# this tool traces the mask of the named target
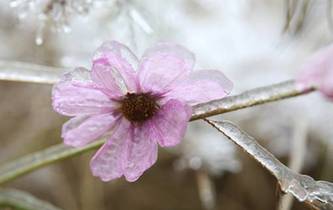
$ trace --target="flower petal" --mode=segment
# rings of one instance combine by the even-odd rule
[[[92,116],[78,116],[71,119],[64,124],[62,130],[62,138],[64,139],[64,143],[68,145],[76,147],[80,147],[85,145],[95,140],[100,137],[106,132],[112,128],[116,119],[113,115],[108,113],[104,114]]]
[[[173,85],[182,80],[189,74],[193,67],[194,63],[194,55],[190,52],[181,46],[169,43],[161,43],[156,46],[148,50],[144,55],[139,68],[139,75],[140,85],[143,91],[148,92],[156,92],[163,93],[169,91]]]
[[[123,165],[125,164],[126,160],[127,143],[131,137],[131,126],[130,122],[123,118],[119,122],[118,126],[115,128],[114,132],[111,137],[98,151],[91,160],[90,165],[93,175],[99,177],[103,181],[109,181],[121,177],[123,174]]]
[[[194,105],[200,103],[209,102],[207,101],[223,98],[231,92],[233,86],[232,82],[228,79],[226,77],[222,72],[215,70],[203,70],[199,71],[192,72],[190,78],[179,84],[165,96],[168,99],[172,99],[172,98],[183,101],[190,105]]]
[[[142,174],[156,162],[157,158],[158,149],[156,140],[156,136],[154,136],[151,127],[150,123],[149,121],[142,125],[134,127],[132,131],[132,138],[128,143],[127,159],[127,163],[124,167],[124,174],[127,181],[133,182],[137,180]]]
[[[115,41],[111,41],[109,42],[105,42],[101,47],[97,49],[94,56],[93,61],[92,77],[95,82],[109,91],[112,96],[116,90],[115,88],[116,84],[123,93],[127,92],[133,92],[137,90],[136,74],[135,70],[138,64],[138,60],[134,54],[124,45]]]
[[[333,45],[327,47],[320,50],[310,57],[302,66],[300,73],[300,75],[298,75],[298,82],[300,82],[307,85],[320,85],[321,81],[324,79],[328,69],[331,69],[333,65],[333,60],[331,59],[333,56]]]
[[[110,112],[114,110],[117,106],[117,102],[111,100],[103,93],[99,90],[95,89],[91,87],[86,83],[82,84],[78,84],[77,82],[71,82],[63,81],[54,85],[52,92],[52,103],[54,110],[63,115],[72,116],[88,114],[97,114]]]
[[[165,104],[164,104],[154,118],[152,120],[151,124],[155,130],[154,132],[161,147],[168,147],[177,145],[184,137],[188,122],[191,116],[192,112],[191,107],[184,103],[177,100],[171,99]]]
[[[63,75],[61,81],[54,85],[52,92],[52,102],[54,110],[64,115],[72,116],[86,114],[95,114],[108,112],[112,110],[116,106],[117,106],[116,102],[111,101],[107,96],[100,91],[96,89],[94,84],[90,77],[91,71],[81,67],[74,70]]]
[[[100,87],[97,88],[100,89],[100,90],[111,98],[116,99],[120,97],[125,93],[127,89],[121,76],[120,76],[118,71],[111,66],[109,65],[102,64],[99,62],[95,62],[93,66],[92,77],[92,78],[96,84]]]

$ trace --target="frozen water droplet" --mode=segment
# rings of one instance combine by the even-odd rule
[[[67,25],[64,25],[63,28],[64,33],[70,33],[71,31],[71,27]]]
[[[36,46],[37,45],[39,46],[43,44],[44,40],[43,35],[43,31],[37,31],[35,39]]]
[[[42,37],[38,36],[36,36],[35,41],[36,45],[40,46],[41,45],[43,44],[43,40],[44,41]]]

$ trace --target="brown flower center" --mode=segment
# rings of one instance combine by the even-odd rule
[[[156,98],[148,93],[138,93],[140,94],[132,93],[127,93],[125,97],[121,102],[121,111],[124,116],[129,120],[135,122],[142,122],[150,118],[155,114],[159,107],[156,101]]]

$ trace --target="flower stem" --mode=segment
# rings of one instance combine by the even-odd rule
[[[63,210],[51,204],[39,199],[28,193],[23,191],[21,191],[14,189],[0,189],[0,209],[10,209],[31,210]]]
[[[232,96],[202,104],[197,105],[193,107],[193,114],[190,121],[201,119],[211,116],[233,111],[257,105],[305,94],[315,90],[314,88],[300,88],[296,86],[295,82],[291,81],[287,81],[278,84],[254,89],[235,96]],[[56,145],[28,155],[8,163],[0,167],[0,185],[42,167],[62,160],[68,158],[73,157],[85,152],[97,149],[99,147],[106,141],[104,140],[100,140],[80,148],[74,148],[66,146],[63,144]]]
[[[102,145],[106,140],[99,140],[80,148],[69,147],[63,144],[54,145],[43,150],[33,153],[27,155],[23,157],[8,163],[0,167],[0,185],[28,173],[37,169],[55,162],[57,162],[67,158],[76,156],[85,152],[90,151],[96,149]]]

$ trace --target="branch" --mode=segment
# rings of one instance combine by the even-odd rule
[[[315,90],[313,87],[303,88],[297,86],[294,81],[287,81],[273,85],[257,88],[250,90],[235,96],[232,96],[202,104],[197,105],[193,107],[193,114],[191,120],[195,120],[208,117],[215,115],[233,111],[253,106],[275,101],[293,97],[311,92]]]
[[[226,121],[217,121],[205,120],[210,124],[249,154],[273,175],[277,180],[282,191],[286,193],[290,193],[300,201],[305,202],[316,208],[325,210],[333,208],[333,183],[322,181],[316,181],[309,176],[303,175],[293,172],[272,155],[272,154],[260,145],[259,145],[255,139],[239,129],[238,127],[231,123]]]
[[[6,209],[10,209],[15,208],[13,209],[30,210],[61,210],[61,209],[52,205],[51,204],[44,201],[40,200],[33,196],[25,192],[17,190],[11,189],[0,189],[0,210],[2,206]],[[8,207],[12,207],[13,208],[8,208]]]

